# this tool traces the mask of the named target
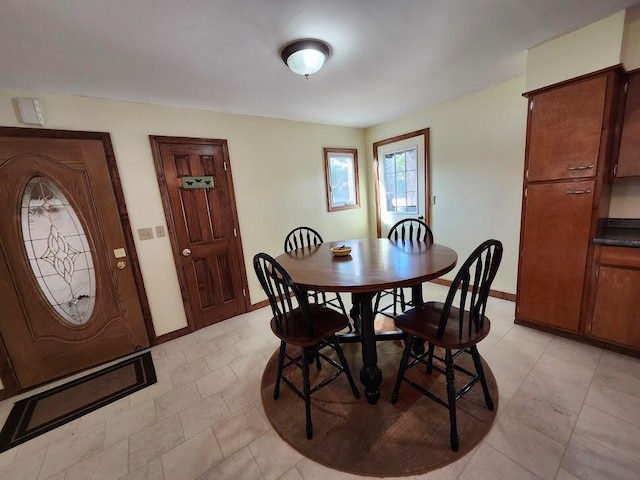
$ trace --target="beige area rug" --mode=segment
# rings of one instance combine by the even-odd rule
[[[495,407],[493,412],[486,408],[481,386],[478,382],[457,404],[457,417],[460,445],[459,452],[452,452],[449,441],[449,414],[446,408],[423,396],[403,381],[398,402],[393,406],[390,399],[402,351],[399,342],[378,342],[378,364],[383,373],[380,399],[376,405],[370,405],[364,397],[364,388],[358,379],[362,363],[359,343],[342,345],[361,396],[359,401],[353,397],[346,376],[342,375],[328,386],[313,394],[311,411],[314,430],[313,440],[306,440],[304,402],[282,382],[279,400],[272,399],[277,366],[277,350],[270,359],[263,374],[261,388],[262,400],[267,417],[280,436],[301,454],[330,468],[359,475],[376,476],[401,476],[421,474],[442,467],[459,459],[476,446],[489,431],[496,416],[498,405],[498,390],[494,376],[484,360],[483,365]],[[420,378],[423,385],[431,385],[430,389],[446,399],[445,376],[437,373],[427,376],[424,368],[418,366],[411,369],[414,380]],[[325,362],[319,373],[313,365],[310,369],[312,386],[335,370]],[[292,366],[285,371],[289,378],[301,386],[301,370]],[[464,367],[474,372],[471,355],[463,355],[459,360]],[[458,372],[456,376],[458,390],[467,377]]]

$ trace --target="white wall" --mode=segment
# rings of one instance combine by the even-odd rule
[[[500,239],[504,246],[504,257],[492,289],[512,293],[516,291],[522,187],[527,106],[526,100],[522,96],[525,86],[525,77],[517,77],[492,87],[391,122],[367,129],[367,152],[369,165],[373,162],[371,146],[374,142],[426,127],[430,129],[430,155],[432,195],[436,195],[436,204],[432,206],[432,219],[431,224],[436,242],[452,247],[458,254],[460,264],[480,242],[490,238]],[[368,173],[370,186],[374,183],[370,168]],[[371,222],[375,223],[375,211],[372,207]],[[453,279],[454,271],[444,278]]]
[[[227,139],[234,182],[251,302],[255,303],[266,298],[253,272],[252,256],[261,250],[275,255],[281,253],[284,236],[295,226],[306,224],[315,227],[326,240],[367,237],[369,233],[366,182],[361,181],[361,208],[329,213],[326,206],[323,147],[345,147],[358,149],[361,175],[365,173],[364,131],[360,129],[320,125],[206,111],[104,100],[77,96],[56,95],[0,89],[0,126],[19,126],[12,103],[13,96],[35,97],[43,108],[46,128],[110,132],[133,231],[140,228],[166,224],[148,136],[157,135],[199,137]],[[134,235],[156,334],[161,335],[187,326],[168,236],[140,242]]]
[[[625,10],[570,33],[546,42],[528,50],[527,57],[526,82],[526,91],[530,91],[618,64],[620,59],[622,39],[625,23]]]

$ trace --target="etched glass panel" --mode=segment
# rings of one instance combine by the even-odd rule
[[[74,325],[83,325],[89,320],[95,304],[96,286],[94,267],[86,236],[78,217],[68,200],[52,180],[42,176],[36,176],[29,181],[23,194],[21,216],[23,239],[32,271],[46,299],[64,320]]]

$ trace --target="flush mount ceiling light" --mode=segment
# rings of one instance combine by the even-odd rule
[[[309,39],[304,40],[297,40],[287,45],[282,51],[281,56],[285,64],[296,74],[303,75],[308,79],[310,75],[320,70],[329,55],[329,47],[326,43],[319,40]]]

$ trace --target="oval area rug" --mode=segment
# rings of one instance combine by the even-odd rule
[[[493,412],[487,409],[480,384],[476,384],[457,404],[457,419],[460,444],[459,452],[452,452],[449,441],[449,415],[447,409],[421,394],[404,382],[400,389],[398,402],[393,406],[390,399],[402,351],[398,342],[378,342],[378,365],[382,370],[383,380],[377,405],[370,405],[364,397],[364,388],[358,380],[362,363],[359,343],[343,344],[344,352],[361,395],[359,401],[353,397],[346,376],[342,374],[333,382],[311,396],[311,413],[314,430],[314,437],[308,441],[305,432],[304,402],[282,382],[279,400],[272,399],[277,367],[277,350],[270,358],[263,374],[261,386],[262,400],[267,417],[276,431],[286,442],[303,455],[330,468],[359,475],[384,477],[422,474],[449,464],[462,457],[478,444],[491,428],[496,416],[498,405],[498,390],[494,376],[484,360],[483,365],[495,407]],[[414,380],[418,380],[436,394],[446,399],[446,386],[444,376],[437,373],[427,376],[424,367],[417,366],[409,370]],[[324,361],[321,372],[310,364],[311,387],[336,370]],[[302,385],[300,369],[291,365],[284,373],[297,385]],[[475,371],[470,355],[462,355],[457,362],[471,371]],[[456,371],[456,386],[458,391],[468,377]],[[293,354],[296,347],[289,347],[288,353]]]

